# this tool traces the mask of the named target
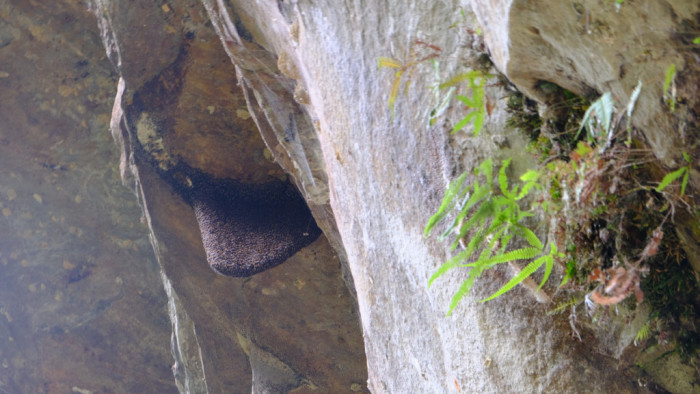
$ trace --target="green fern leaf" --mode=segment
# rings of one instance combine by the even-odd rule
[[[554,257],[563,258],[566,256],[562,253],[559,253],[556,245],[554,242],[550,242],[550,250],[549,254],[545,256],[545,272],[542,280],[537,290],[538,291],[540,290],[548,279],[552,271],[554,263]]]
[[[552,315],[557,314],[574,305],[576,305],[582,302],[583,298],[575,296],[573,296],[567,301],[563,302],[559,304],[553,309],[547,312],[547,315]]]
[[[476,266],[480,261],[484,261],[489,258],[490,258],[494,251],[495,246],[498,242],[504,232],[505,228],[503,228],[493,234],[489,242],[487,247],[483,248],[482,251],[477,260],[476,263],[464,264],[460,265],[460,267]]]
[[[540,175],[539,171],[533,170],[528,170],[522,175],[521,175],[520,179],[525,182],[536,182]]]
[[[675,64],[672,63],[667,69],[665,75],[664,85],[663,88],[664,96],[668,96],[668,92],[672,82],[676,74],[676,68]]]
[[[649,320],[640,328],[635,337],[634,341],[634,345],[637,346],[639,342],[640,342],[646,339],[650,336],[651,331],[650,326],[651,320]]]
[[[553,266],[554,260],[552,255],[550,254],[551,255],[544,256],[545,268],[545,272],[541,282],[537,289],[538,292],[543,286],[549,277],[551,273]]]
[[[515,197],[515,200],[518,201],[522,199],[528,195],[530,191],[533,187],[537,187],[539,185],[535,182],[527,182],[523,187],[523,188],[519,194]]]
[[[511,234],[505,233],[501,240],[501,248],[499,252],[501,254],[503,254],[504,253],[513,237],[513,234]]]
[[[481,106],[478,110],[474,112],[476,115],[474,121],[473,137],[477,137],[478,136],[483,126],[485,114],[485,109],[484,111],[483,106]]]
[[[513,194],[508,190],[508,181],[506,172],[511,160],[510,158],[505,160],[501,166],[498,177],[499,184],[502,194],[510,199],[514,198]]]
[[[487,219],[493,215],[493,203],[489,201],[485,201],[484,203],[480,205],[476,212],[465,222],[463,223],[462,227],[459,232],[455,241],[452,246],[452,249],[456,248],[460,239],[464,237],[467,233],[475,224],[479,223],[483,224]]]
[[[479,165],[475,174],[480,174],[484,176],[490,184],[493,176],[493,162],[491,158],[488,158]]]
[[[447,315],[447,316],[451,315],[451,314],[459,302],[464,296],[468,294],[473,284],[473,280],[465,280],[461,285],[459,289],[452,299],[450,303],[449,309]]]
[[[445,231],[445,232],[438,237],[439,240],[442,241],[452,233],[456,227],[463,224],[463,220],[469,212],[467,205],[472,195],[468,193],[464,198],[462,203],[460,204],[458,209],[459,213],[458,214],[450,225]]]
[[[466,107],[476,109],[478,104],[476,100],[468,96],[461,95],[457,95],[456,98],[463,103]]]
[[[452,234],[454,233],[456,228],[461,225],[464,218],[468,212],[462,209],[467,199],[471,196],[467,195],[464,202],[460,206],[459,213],[448,227],[442,234],[438,236],[438,240],[442,242]]]
[[[671,64],[666,71],[664,85],[664,97],[669,103],[670,108],[672,113],[675,111],[676,98],[674,81],[676,73],[676,68],[675,64]],[[671,93],[669,95],[669,89],[672,85],[674,89],[671,89]]]
[[[470,254],[468,250],[466,250],[461,252],[446,262],[441,265],[438,269],[429,279],[428,284],[429,288],[435,280],[451,269],[457,266],[458,263],[463,260],[468,258]]]
[[[493,294],[487,298],[480,301],[481,302],[485,302],[491,300],[500,296],[510,290],[518,284],[524,280],[537,270],[544,262],[546,256],[542,256],[529,264],[523,269],[506,284]]]
[[[519,178],[525,183],[522,189],[515,199],[517,201],[522,199],[528,195],[530,191],[533,187],[539,187],[537,181],[540,175],[539,171],[529,170]]]
[[[461,299],[466,295],[467,295],[473,286],[475,279],[481,275],[482,269],[478,267],[470,270],[468,278],[464,281],[457,292],[453,297],[451,301],[447,315],[449,316],[453,311]]]
[[[466,260],[473,253],[477,246],[481,244],[485,237],[484,231],[480,229],[470,241],[467,246],[466,251],[467,253],[468,251],[468,256],[464,259],[462,260]]]
[[[530,245],[536,248],[541,252],[543,250],[544,246],[540,240],[533,231],[526,227],[522,225],[518,224],[517,226],[518,230],[522,232],[521,236],[522,235]]]
[[[679,178],[687,171],[687,167],[683,167],[679,169],[670,173],[666,174],[659,185],[657,187],[655,191],[660,192],[664,189],[671,183],[675,180]]]
[[[436,224],[443,220],[446,215],[450,212],[450,208],[455,197],[463,193],[466,193],[468,189],[464,189],[462,193],[460,190],[467,176],[467,172],[464,172],[449,185],[442,202],[437,212],[429,220],[424,232],[424,236],[428,236]]]
[[[476,205],[484,200],[488,200],[491,195],[491,189],[487,186],[480,186],[475,183],[474,187],[474,191],[464,205],[461,211],[468,211]]]
[[[688,155],[686,151],[682,151],[682,154],[685,161],[689,164],[691,164],[691,160],[689,155]]]
[[[481,266],[490,267],[496,264],[499,264],[507,262],[520,260],[529,259],[533,258],[541,254],[541,250],[534,248],[522,248],[503,254],[499,254],[499,255],[482,260],[479,260],[473,263],[460,265],[466,267],[472,267]]]
[[[468,114],[453,127],[451,134],[453,134],[462,129],[470,122],[472,118],[476,116],[477,112],[473,111]]]
[[[475,80],[481,78],[486,78],[490,76],[481,72],[477,70],[472,70],[467,72],[459,74],[449,79],[443,83],[439,85],[440,90],[444,88],[457,85],[462,82],[471,80]]]
[[[689,177],[689,172],[690,171],[686,170],[683,177],[681,185],[681,190],[680,195],[683,196],[684,196],[685,192]]]

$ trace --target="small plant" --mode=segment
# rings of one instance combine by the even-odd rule
[[[611,134],[613,129],[611,126],[614,109],[614,102],[610,93],[606,92],[597,100],[592,103],[584,115],[581,125],[576,136],[577,139],[583,129],[587,130],[587,138],[589,143],[593,143],[603,136]]]
[[[452,132],[453,134],[462,129],[472,122],[474,123],[474,136],[478,135],[482,127],[486,116],[491,110],[490,103],[485,94],[485,87],[486,81],[491,75],[478,70],[473,70],[458,74],[444,82],[434,84],[430,88],[435,98],[437,107],[430,110],[428,117],[430,126],[434,124],[438,117],[442,115],[451,102],[454,93],[458,85],[467,82],[471,95],[456,95],[456,98],[464,104],[470,110],[465,117],[454,126]],[[442,50],[440,47],[419,40],[415,40],[410,52],[410,60],[405,63],[386,57],[380,57],[378,61],[379,68],[390,68],[397,69],[395,74],[390,93],[388,103],[393,115],[395,114],[395,104],[404,74],[408,71],[408,76],[404,90],[407,92],[417,65],[429,60],[432,62],[436,79],[439,80],[439,63],[438,58]],[[428,54],[418,55],[417,47],[427,50]],[[443,95],[439,93],[447,88],[447,93]]]
[[[667,69],[665,75],[663,90],[663,95],[664,99],[668,104],[671,110],[671,112],[675,112],[676,96],[676,87],[675,82],[676,68],[675,64],[671,64]]]
[[[648,320],[638,331],[635,337],[633,342],[635,346],[639,346],[637,345],[650,337],[651,332],[651,320]]]
[[[477,178],[473,184],[464,186],[468,173],[463,173],[449,186],[438,212],[431,218],[423,235],[428,236],[436,224],[444,220],[451,211],[458,211],[457,215],[448,228],[439,238],[442,240],[454,233],[453,250],[461,245],[464,249],[440,267],[429,280],[429,286],[438,278],[451,269],[458,267],[470,267],[468,276],[452,299],[448,314],[452,312],[458,303],[471,289],[476,279],[485,271],[503,263],[533,259],[524,269],[496,292],[482,301],[491,300],[507,292],[545,265],[545,273],[538,290],[543,286],[551,273],[555,257],[563,256],[554,244],[550,245],[549,252],[545,251],[545,246],[533,231],[523,224],[526,218],[533,216],[536,204],[524,211],[521,207],[522,202],[534,189],[542,187],[537,181],[539,176],[538,171],[528,171],[520,177],[521,184],[509,188],[506,172],[511,159],[506,160],[502,165],[497,176],[493,176],[493,162],[489,157],[473,172]],[[517,239],[525,241],[529,246],[515,249],[509,248],[511,242]],[[474,233],[467,245],[463,244],[470,231]],[[479,256],[474,260],[470,261],[473,255]]]
[[[610,93],[606,92],[598,99],[591,104],[585,113],[580,126],[576,135],[576,139],[584,128],[587,132],[587,141],[591,144],[598,142],[605,136],[606,144],[601,148],[605,149],[610,146],[622,114],[620,114],[615,120],[612,115],[616,112],[615,103]],[[626,125],[628,136],[626,143],[628,147],[631,145],[631,117],[642,88],[642,83],[640,80],[632,93],[626,108],[627,121]]]
[[[689,178],[690,168],[691,164],[691,160],[688,154],[684,151],[682,151],[683,157],[687,163],[687,165],[679,169],[665,175],[661,182],[655,190],[658,192],[661,192],[673,182],[682,176],[680,195],[681,197],[684,196]]]
[[[446,111],[450,104],[454,93],[457,88],[451,85],[443,95],[442,91],[445,89],[440,82],[439,61],[435,59],[432,59],[435,79],[437,82],[431,85],[430,89],[434,97],[434,102],[438,105],[434,108],[431,108],[427,116],[429,120],[429,125],[434,125],[438,118]]]
[[[394,106],[399,90],[404,73],[409,72],[405,87],[406,93],[410,85],[413,74],[417,65],[429,60],[437,58],[440,54],[442,50],[440,47],[426,43],[420,40],[415,40],[411,47],[410,52],[409,61],[405,63],[386,57],[380,57],[378,61],[379,68],[391,68],[398,69],[395,74],[390,94],[388,103],[393,115],[395,111]],[[426,54],[419,54],[417,48],[422,48],[429,52]]]
[[[465,95],[457,95],[456,98],[464,104],[470,110],[465,117],[456,124],[452,130],[453,134],[467,126],[470,122],[474,123],[473,135],[477,137],[483,125],[488,109],[485,93],[485,87],[486,79],[491,76],[478,70],[473,70],[456,75],[440,85],[440,89],[453,87],[467,80],[471,92],[471,96]]]

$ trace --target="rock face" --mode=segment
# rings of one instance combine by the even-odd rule
[[[117,151],[107,133],[116,77],[101,44],[94,18],[81,4],[66,2],[5,2],[0,2],[0,182],[0,200],[2,219],[0,226],[0,393],[134,392],[177,392],[171,373],[170,325],[159,273],[141,211],[132,193],[120,186]]]
[[[355,303],[343,279],[339,258],[316,226],[297,190],[266,149],[237,84],[235,70],[210,25],[204,7],[198,2],[169,3],[95,2],[89,6],[60,1],[43,4],[17,1],[0,4],[2,104],[0,111],[2,225],[0,324],[0,392],[244,392],[315,391],[330,392],[366,391],[366,365]],[[236,221],[270,235],[259,244],[254,261],[266,267],[288,260],[282,265],[246,280],[223,277],[209,267],[194,206],[199,207],[213,237],[223,237],[219,225],[236,236]],[[234,262],[243,239],[224,238],[223,264]],[[123,175],[128,188],[119,185]]]
[[[546,103],[546,94],[537,86],[544,81],[551,82],[578,94],[610,92],[620,106],[625,105],[639,80],[644,87],[636,105],[636,114],[633,120],[658,159],[664,164],[674,168],[681,159],[677,147],[692,129],[692,125],[682,125],[677,130],[673,118],[683,116],[665,111],[658,103],[663,94],[663,76],[670,65],[675,64],[678,70],[690,71],[697,68],[697,58],[689,55],[696,50],[691,43],[696,34],[692,29],[697,25],[698,4],[686,1],[654,2],[640,7],[625,5],[616,10],[614,4],[599,2],[589,4],[560,2],[554,5],[545,2],[494,1],[490,2],[474,2],[474,10],[485,31],[485,38],[496,66],[521,90],[531,97]],[[695,91],[685,86],[679,86],[689,108],[697,108],[698,101]]]
[[[307,0],[173,0],[169,1],[91,0],[86,7],[70,1],[16,1],[0,3],[0,207],[4,220],[0,227],[0,392],[331,392],[638,392],[661,387],[674,392],[698,391],[696,372],[664,365],[646,377],[650,387],[642,389],[624,357],[635,330],[623,327],[606,337],[584,332],[584,343],[573,339],[568,319],[548,316],[547,298],[520,287],[489,303],[475,302],[502,286],[514,274],[504,267],[486,272],[450,316],[445,316],[452,296],[465,277],[458,269],[428,287],[428,279],[449,255],[448,246],[423,237],[424,225],[439,205],[446,185],[460,172],[475,168],[484,158],[511,158],[515,172],[535,165],[521,133],[506,126],[505,92],[495,79],[486,94],[490,105],[486,123],[478,138],[449,131],[465,114],[453,105],[437,118],[444,92],[438,85],[457,73],[479,66],[479,57],[488,51],[495,67],[545,111],[554,111],[542,83],[553,83],[579,94],[610,92],[622,106],[639,80],[645,85],[633,120],[660,166],[679,167],[679,145],[697,156],[697,48],[690,46],[699,25],[700,5],[682,1],[641,5],[625,1],[617,14],[613,2],[483,2],[414,0],[401,5],[365,0],[321,3]],[[664,72],[671,62],[679,69],[676,94],[687,125],[658,110]],[[395,59],[400,69],[376,67],[381,56]],[[691,230],[682,239],[689,251],[698,244]],[[695,161],[690,172],[690,188],[699,187]],[[553,295],[557,285],[547,284],[542,291]]]
[[[138,193],[151,231],[156,257],[193,325],[199,351],[184,355],[179,376],[191,375],[205,381],[208,392],[248,392],[265,392],[321,390],[325,392],[362,391],[366,374],[357,315],[353,301],[342,279],[340,261],[325,237],[319,238],[320,231],[293,183],[274,161],[272,152],[266,147],[246,103],[247,93],[237,85],[235,69],[209,23],[204,7],[196,0],[157,6],[144,3],[137,14],[126,0],[92,3],[109,56],[119,71],[120,80],[112,114],[111,130],[122,150],[122,176]],[[206,259],[217,272],[239,277],[267,271],[245,280],[220,277],[206,265]],[[287,141],[296,139],[292,127],[285,134]],[[179,386],[194,390],[186,380],[179,380]],[[152,52],[157,59],[142,56]]]
[[[252,89],[248,105],[263,107],[256,119],[269,146],[284,145],[285,115],[294,112],[297,125],[313,125],[313,130],[297,126],[302,148],[285,148],[277,159],[302,185],[314,185],[320,194],[306,197],[310,204],[322,202],[325,179],[333,213],[357,293],[369,368],[369,389],[375,392],[446,392],[461,388],[479,392],[556,391],[630,392],[639,390],[637,383],[615,371],[618,361],[607,356],[630,345],[631,336],[604,344],[591,337],[585,346],[569,338],[569,324],[547,316],[525,288],[485,305],[464,301],[450,318],[443,315],[462,278],[449,276],[427,291],[428,278],[446,257],[446,250],[423,239],[422,228],[437,207],[442,190],[458,169],[472,168],[485,157],[511,157],[519,170],[534,165],[523,151],[524,139],[506,126],[498,89],[490,99],[495,107],[480,138],[448,137],[446,130],[459,119],[454,115],[430,127],[429,116],[438,103],[427,87],[449,77],[474,59],[477,25],[454,4],[415,1],[403,8],[379,2],[351,1],[331,7],[304,1],[289,2],[226,3],[209,0],[203,2],[228,54],[238,68],[244,88]],[[613,4],[597,3],[596,12],[566,3],[559,4],[561,14],[550,13],[549,6],[518,2],[481,3],[474,5],[497,66],[527,94],[547,105],[546,97],[535,89],[540,81],[550,81],[580,93],[613,91],[619,103],[625,103],[637,81],[659,78],[667,67],[659,61],[633,66],[626,61],[648,50],[646,44],[653,42],[673,56],[665,59],[682,64],[694,58],[665,47],[666,32],[677,20],[672,9],[693,16],[698,5],[678,4],[660,11],[625,9],[619,31],[632,24],[648,40],[628,42],[625,35],[582,37],[580,17],[587,15],[600,30],[613,21],[600,19],[606,10],[614,13]],[[638,125],[659,160],[673,169],[674,159],[668,155],[674,139],[659,137],[672,132],[671,121],[656,116],[649,109],[660,94],[658,84],[641,96]],[[402,84],[395,88],[395,73],[375,67],[380,56],[390,57],[405,65],[403,82],[410,78],[414,81],[404,93]],[[473,293],[476,300],[500,287],[511,273],[499,270],[482,278]],[[659,36],[652,27],[633,22],[650,14],[667,16],[653,26],[667,26]],[[668,381],[660,383],[673,390],[695,389],[691,373],[679,387]],[[308,120],[302,122],[288,99],[292,84],[294,97]],[[438,80],[432,76],[425,58],[439,59]],[[625,41],[622,61],[608,45]],[[388,104],[392,89],[399,89],[393,115]],[[539,14],[533,27],[524,23],[533,19],[526,11]],[[324,231],[333,235],[333,229],[319,222]],[[696,106],[693,91],[689,108]],[[552,55],[558,63],[549,64]]]

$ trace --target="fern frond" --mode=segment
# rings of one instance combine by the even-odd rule
[[[682,176],[687,170],[687,167],[683,167],[679,169],[670,173],[666,174],[659,185],[657,187],[655,191],[660,192],[664,189],[671,183]]]
[[[538,291],[541,289],[549,277],[552,271],[554,263],[554,257],[560,258],[564,258],[565,256],[564,254],[559,252],[555,243],[550,241],[550,250],[549,254],[545,256],[545,272],[543,276],[542,280],[537,290]]]
[[[502,194],[510,199],[514,199],[514,193],[511,193],[508,189],[508,182],[506,172],[507,168],[510,164],[511,158],[506,159],[500,167],[498,178],[499,184]]]
[[[494,265],[512,261],[522,260],[526,259],[530,259],[535,257],[541,254],[541,251],[535,248],[523,248],[488,258],[482,261],[476,261],[475,263],[465,264],[461,266],[473,267],[480,266],[485,266],[489,267]]]
[[[489,201],[482,203],[476,211],[467,221],[463,223],[454,243],[453,242],[452,249],[454,250],[458,244],[460,239],[466,236],[467,232],[478,223],[484,224],[488,218],[493,215],[493,204]],[[482,237],[489,234],[481,234]],[[476,235],[475,238],[479,236],[479,234]]]
[[[529,170],[524,173],[524,174],[520,176],[520,179],[525,182],[536,182],[540,175],[540,172],[535,170]]]
[[[522,233],[518,235],[522,235],[530,245],[536,248],[541,252],[543,250],[544,246],[540,240],[534,232],[528,228],[520,224],[517,224],[516,227],[519,232]]]
[[[477,137],[480,131],[483,126],[485,115],[485,111],[482,104],[482,106],[478,109],[480,110],[475,111],[476,115],[474,121],[474,129],[473,133],[474,137]]]
[[[499,252],[501,254],[503,254],[507,248],[509,244],[509,243],[513,237],[513,234],[509,234],[507,231],[508,229],[506,228],[506,232],[502,238],[501,241],[501,248]]]
[[[478,105],[478,102],[471,97],[463,95],[457,95],[456,98],[463,103],[466,107],[474,109],[476,109]]]
[[[469,258],[471,253],[467,250],[461,252],[446,262],[441,265],[438,269],[429,279],[428,284],[429,288],[435,280],[451,269],[456,267],[459,262]]]
[[[475,174],[480,174],[484,176],[487,180],[490,186],[492,184],[491,180],[493,176],[493,162],[491,158],[489,158],[484,161],[477,167],[477,171],[475,171]]]
[[[482,187],[475,183],[474,187],[474,191],[460,209],[460,216],[465,217],[468,212],[477,204],[488,198],[491,194],[490,188],[486,187]],[[461,236],[465,236],[462,233]]]
[[[473,70],[458,74],[452,77],[443,83],[439,85],[440,89],[457,85],[462,82],[467,81],[471,81],[475,80],[479,78],[487,78],[491,76],[481,72],[477,70]]]
[[[553,256],[550,254],[551,255],[542,256],[544,257],[545,267],[545,272],[544,274],[541,282],[537,289],[538,292],[543,286],[549,277],[552,271],[554,260]]]
[[[457,292],[453,297],[450,303],[449,309],[447,315],[449,316],[462,298],[469,293],[475,281],[481,274],[483,270],[479,266],[470,270],[468,278],[464,281]]]
[[[451,134],[453,134],[467,126],[469,123],[478,113],[477,111],[473,111],[468,114],[454,126],[451,132]]]
[[[437,212],[429,220],[424,232],[424,236],[428,236],[436,224],[443,220],[446,215],[451,211],[452,201],[462,193],[466,193],[468,189],[462,190],[462,186],[466,178],[468,172],[464,172],[448,186],[441,204]]]
[[[646,339],[650,336],[651,330],[650,328],[651,324],[651,320],[648,320],[639,330],[636,335],[634,341],[634,345],[637,346],[639,342],[640,342]]]
[[[672,63],[667,69],[665,75],[663,90],[664,97],[666,97],[670,95],[668,93],[676,74],[676,67],[674,63]]]
[[[491,239],[488,243],[487,247],[482,248],[482,251],[475,263],[468,264],[464,264],[460,265],[462,267],[484,265],[480,263],[490,258],[495,250],[495,246],[499,241],[504,233],[506,227],[503,227],[495,233],[491,235]]]
[[[463,297],[468,294],[473,284],[473,280],[470,281],[471,277],[470,277],[461,284],[460,287],[451,300],[447,316],[451,315],[454,309]]]
[[[522,199],[527,196],[532,188],[540,186],[537,182],[540,175],[539,171],[529,170],[519,178],[525,183],[522,189],[515,199],[517,201]]]
[[[439,240],[442,241],[447,237],[454,231],[457,226],[462,226],[464,219],[470,210],[465,208],[468,202],[471,197],[471,194],[467,193],[462,202],[459,206],[458,210],[458,214],[450,225],[445,231],[445,232],[438,237]]]
[[[567,301],[563,302],[559,304],[553,309],[547,312],[547,315],[552,315],[557,314],[563,311],[569,307],[579,304],[583,301],[582,297],[573,296]]]
[[[480,300],[480,302],[483,302],[491,300],[507,292],[520,283],[541,267],[541,266],[545,261],[546,256],[543,256],[531,262],[507,283],[497,291],[486,299]]]

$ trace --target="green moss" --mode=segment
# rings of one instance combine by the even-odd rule
[[[521,130],[527,135],[531,143],[537,141],[540,135],[540,129],[542,125],[542,120],[537,112],[536,103],[532,100],[526,98],[523,94],[516,90],[508,90],[506,96],[507,111],[511,114],[506,122],[507,126]]]
[[[650,261],[649,266],[650,273],[641,284],[647,301],[652,306],[653,314],[662,320],[664,328],[664,335],[676,339],[679,353],[684,361],[698,355],[698,333],[696,327],[700,327],[700,320],[697,315],[698,309],[698,295],[700,290],[692,268],[684,251],[680,247],[679,241],[673,233],[672,225],[666,230],[672,232],[661,246],[658,256]]]

